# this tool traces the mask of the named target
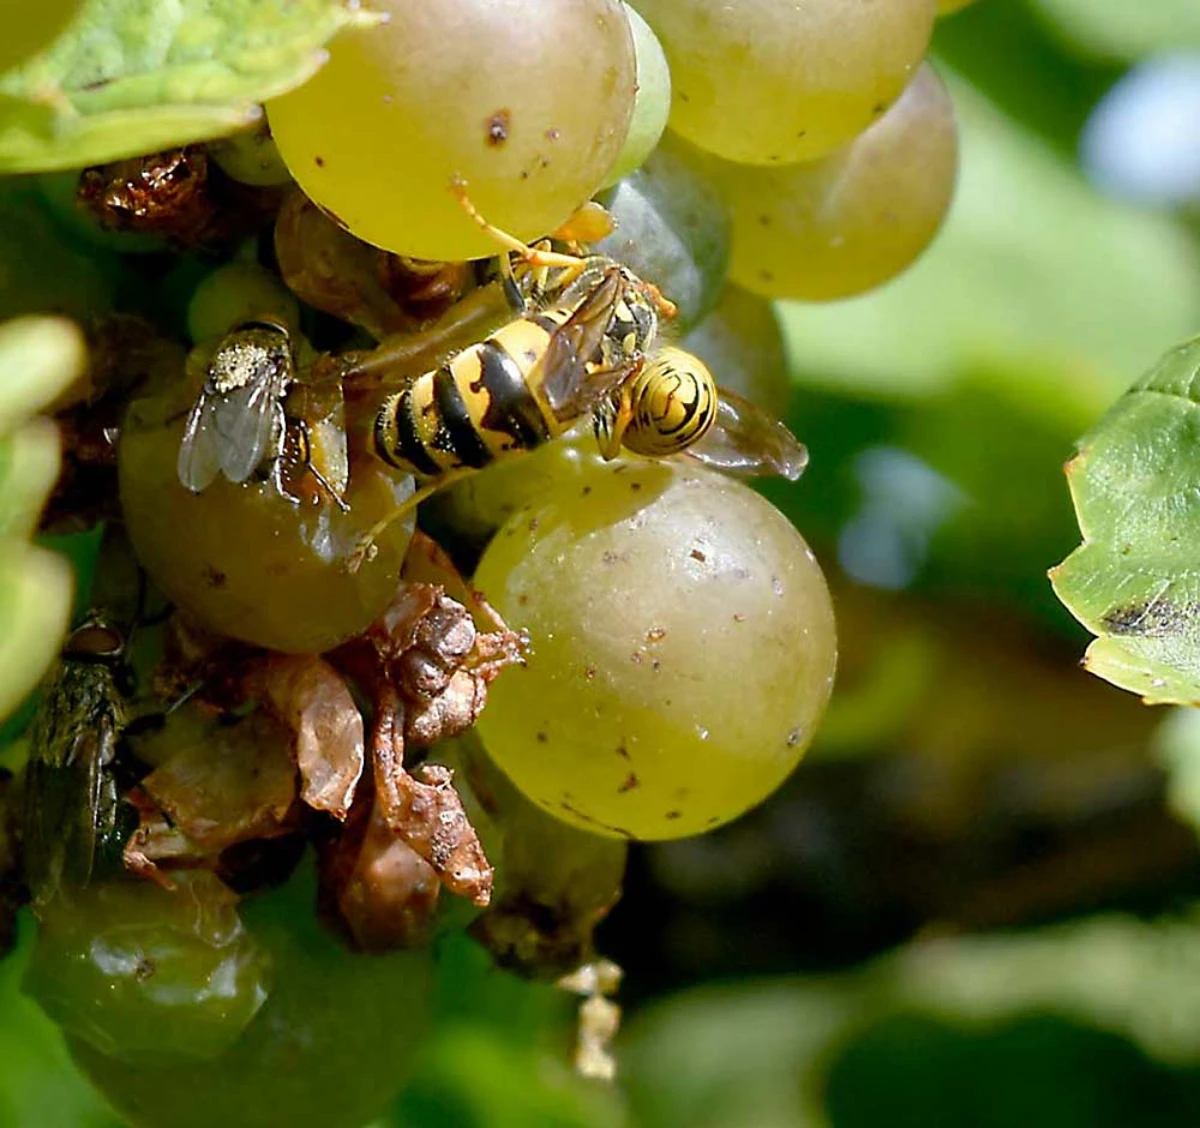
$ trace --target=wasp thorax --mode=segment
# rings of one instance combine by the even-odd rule
[[[635,379],[629,393],[631,418],[623,439],[623,445],[632,452],[651,457],[662,457],[684,450],[700,439],[710,429],[716,418],[718,402],[717,386],[709,370],[699,358],[678,348],[669,347],[663,349],[649,361]]]

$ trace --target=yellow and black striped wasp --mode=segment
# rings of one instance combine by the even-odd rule
[[[289,490],[284,476],[288,466],[302,466],[342,510],[346,504],[314,464],[308,427],[303,419],[288,416],[285,406],[290,389],[297,378],[297,366],[290,330],[282,320],[266,315],[236,324],[220,342],[208,364],[205,382],[187,417],[177,463],[178,479],[190,491],[200,493],[221,476],[238,485],[261,473],[270,477],[281,495],[298,500]]]
[[[128,725],[132,675],[126,660],[126,635],[101,612],[91,612],[69,636],[62,651],[59,668],[46,687],[31,732],[31,752],[25,779],[24,857],[26,880],[35,908],[88,885],[97,869],[117,869],[121,865],[123,844],[139,821],[135,809],[121,800],[117,776],[118,745]]]
[[[604,458],[614,458],[621,449],[656,458],[685,453],[712,467],[738,474],[779,474],[794,481],[807,465],[807,451],[784,426],[741,397],[720,389],[703,361],[681,349],[661,345],[660,320],[671,316],[674,308],[654,287],[611,258],[554,253],[545,243],[529,247],[487,223],[459,193],[466,210],[507,249],[500,262],[513,294],[517,316],[483,340],[457,351],[440,365],[412,378],[383,401],[373,421],[373,450],[385,462],[426,482],[405,505],[406,510],[450,483],[499,459],[537,447],[590,418]],[[366,537],[368,546],[385,522]]]

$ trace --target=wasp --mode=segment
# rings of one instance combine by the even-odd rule
[[[220,342],[209,363],[204,385],[189,413],[177,461],[178,480],[190,491],[200,493],[221,476],[238,485],[265,471],[282,495],[298,501],[287,487],[283,474],[287,465],[303,466],[343,511],[347,506],[314,464],[308,427],[304,420],[288,416],[285,406],[289,390],[297,377],[297,366],[290,331],[285,323],[267,315],[238,323]]]
[[[32,728],[30,759],[26,770],[24,836],[26,880],[35,905],[44,905],[57,895],[88,886],[96,869],[117,868],[121,862],[123,844],[139,821],[135,808],[121,800],[117,774],[117,747],[129,723],[129,701],[133,692],[132,672],[126,660],[126,637],[102,612],[93,612],[72,632],[63,648],[59,669],[45,691]]]
[[[482,341],[466,347],[383,400],[373,421],[372,448],[381,459],[426,481],[388,522],[446,485],[501,458],[532,449],[563,434],[582,419],[590,418],[603,456],[611,460],[623,449],[655,458],[685,453],[721,470],[745,474],[775,473],[795,481],[807,463],[807,451],[786,428],[743,398],[721,389],[700,358],[660,342],[660,325],[675,309],[655,288],[607,256],[558,254],[545,243],[528,246],[487,223],[460,192],[459,197],[469,214],[507,248],[500,262],[512,294],[516,317]],[[367,548],[387,521],[373,528],[363,543]]]

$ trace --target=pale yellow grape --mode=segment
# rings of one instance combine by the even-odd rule
[[[950,98],[936,74],[926,66],[886,116],[849,147],[819,161],[776,169],[756,168],[701,157],[699,162],[723,193],[734,223],[729,277],[742,286],[764,296],[822,301],[857,295],[883,284],[908,266],[933,240],[951,203],[957,170],[957,135]]]
[[[293,330],[299,329],[299,308],[296,300],[275,274],[254,263],[233,262],[217,268],[204,277],[197,286],[188,305],[187,314],[188,332],[193,342],[200,343],[222,336],[240,322],[265,316],[276,316]]]
[[[280,153],[303,190],[359,238],[402,255],[448,261],[495,255],[498,245],[466,216],[451,190],[456,178],[466,181],[470,199],[490,222],[528,240],[557,228],[601,185],[619,155],[628,131],[635,95],[635,57],[629,22],[620,0],[558,0],[553,4],[531,4],[516,0],[457,0],[452,4],[383,0],[371,6],[390,17],[384,25],[344,30],[330,45],[330,61],[304,86],[267,104],[271,130]]]
[[[207,146],[208,153],[226,175],[240,183],[261,187],[269,187],[287,184],[292,178],[271,136],[264,116],[256,125],[225,138],[210,142]]]
[[[625,141],[616,163],[605,178],[604,187],[611,186],[640,166],[652,153],[666,127],[671,105],[671,85],[670,72],[661,45],[644,19],[632,8],[626,5],[635,47],[637,91],[634,109]]]
[[[788,776],[811,741],[830,692],[835,664],[834,614],[821,570],[799,532],[764,499],[737,481],[679,460],[602,462],[593,455],[540,499],[514,514],[486,550],[474,580],[512,626],[528,629],[532,647],[526,667],[508,670],[494,682],[478,727],[489,754],[523,792],[549,813],[595,833],[649,840],[689,836],[728,821],[766,798]]]
[[[691,142],[728,160],[759,164],[782,164],[819,157],[849,142],[885,112],[914,74],[927,47],[934,18],[935,0],[748,0],[719,4],[706,0],[637,0],[637,7],[658,36],[670,65],[673,93],[670,127]]]

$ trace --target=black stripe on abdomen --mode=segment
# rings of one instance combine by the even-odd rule
[[[434,399],[440,419],[439,438],[444,440],[443,449],[455,456],[462,465],[474,468],[482,468],[493,460],[492,454],[478,432],[449,365],[444,365],[434,374]]]
[[[516,361],[500,346],[489,340],[477,347],[480,370],[478,383],[472,385],[472,391],[481,391],[487,396],[487,406],[480,423],[485,430],[508,435],[512,438],[511,448],[527,450],[546,442],[551,436],[547,423],[528,385],[525,375]]]
[[[375,428],[375,443],[376,453],[395,468],[431,477],[440,473],[440,468],[426,451],[415,425],[412,413],[411,388],[406,388],[403,392],[388,398],[377,417]]]

